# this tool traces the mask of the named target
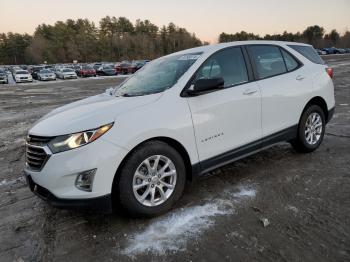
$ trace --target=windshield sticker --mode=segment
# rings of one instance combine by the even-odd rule
[[[180,57],[179,56],[178,60],[196,60],[201,56],[199,55],[184,55]]]

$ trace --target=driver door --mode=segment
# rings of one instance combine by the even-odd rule
[[[202,169],[205,170],[216,165],[230,160],[241,153],[243,154],[248,147],[260,147],[262,135],[261,120],[261,93],[258,85],[254,82],[249,82],[248,72],[242,50],[239,46],[222,50],[214,54],[207,60],[203,64],[196,74],[194,80],[208,78],[206,79],[221,77],[225,80],[224,88],[213,92],[192,97],[188,97],[187,99],[192,115],[196,138],[197,147]]]

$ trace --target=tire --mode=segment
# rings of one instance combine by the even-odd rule
[[[186,170],[184,162],[180,154],[173,148],[164,142],[156,141],[147,142],[136,149],[126,160],[122,168],[117,186],[117,195],[121,205],[129,214],[135,217],[153,217],[164,213],[173,207],[173,206],[179,199],[183,193],[186,181]],[[155,168],[151,173],[144,163],[145,159],[149,159],[149,167]],[[163,173],[174,175],[166,175],[163,179],[161,174],[166,162],[170,163]],[[169,185],[173,185],[173,189],[164,186],[164,181]],[[139,173],[144,179],[135,174],[137,170]],[[140,186],[135,193],[134,186]],[[145,199],[141,202],[142,195],[146,195]],[[159,164],[154,167],[157,158]],[[162,190],[164,198],[161,197]],[[152,203],[152,196],[153,194],[154,198]],[[152,194],[152,189],[155,193]],[[141,186],[146,183],[147,185]],[[154,171],[158,168],[158,171]]]
[[[325,115],[322,109],[317,105],[311,105],[304,111],[300,119],[298,127],[298,131],[297,138],[291,143],[294,148],[299,152],[305,153],[309,153],[315,151],[319,147],[323,140],[325,132],[325,126],[326,124]],[[313,120],[313,116],[315,116],[314,121],[315,125],[312,125]],[[312,124],[307,127],[308,123]],[[319,126],[316,128],[314,127]],[[318,121],[315,120],[318,119]]]

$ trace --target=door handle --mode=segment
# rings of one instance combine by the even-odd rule
[[[255,89],[246,89],[243,93],[243,95],[251,95],[257,92],[259,90]]]
[[[296,80],[300,81],[304,79],[305,79],[305,77],[301,75],[298,75],[296,78]]]

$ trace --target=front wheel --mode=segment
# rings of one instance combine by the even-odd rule
[[[120,179],[118,185],[119,200],[121,204],[131,215],[138,216],[145,216],[150,217],[162,214],[170,209],[182,195],[185,186],[186,178],[186,171],[184,161],[178,152],[166,143],[158,141],[152,141],[144,144],[134,151],[127,159],[120,174]]]
[[[298,151],[308,153],[313,151],[317,149],[320,145],[322,143],[325,131],[325,116],[323,110],[317,105],[312,105],[306,109],[303,113],[300,120],[298,127],[298,134],[296,139],[292,143],[293,147]]]

